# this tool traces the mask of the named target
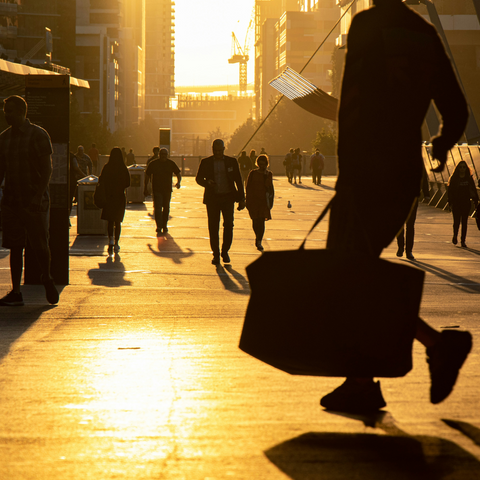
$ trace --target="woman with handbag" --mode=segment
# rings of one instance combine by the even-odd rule
[[[246,187],[246,206],[249,212],[255,234],[255,246],[260,251],[264,250],[262,243],[265,230],[265,221],[271,219],[271,215],[270,211],[273,206],[274,193],[273,180],[273,175],[271,171],[267,170],[269,163],[268,155],[259,155],[256,160],[258,168],[251,171],[248,177]]]
[[[120,250],[119,241],[121,230],[121,224],[124,218],[126,202],[125,189],[130,186],[130,176],[127,168],[124,162],[121,148],[115,147],[110,152],[109,160],[102,170],[99,180],[100,183],[104,185],[106,193],[106,202],[102,210],[101,218],[108,221],[107,229],[109,240],[108,253],[117,252]]]
[[[465,243],[468,223],[468,218],[471,208],[471,200],[473,200],[476,206],[479,202],[479,198],[477,193],[475,184],[473,180],[471,171],[465,161],[460,161],[456,167],[448,182],[447,193],[453,216],[453,235],[452,242],[455,246],[458,242],[458,232],[461,222],[461,247],[468,248]]]

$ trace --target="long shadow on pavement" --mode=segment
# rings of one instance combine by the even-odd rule
[[[433,274],[452,284],[453,287],[468,293],[476,294],[480,294],[480,284],[471,280],[467,278],[456,275],[451,272],[445,270],[424,262],[416,260],[413,264],[429,273]]]
[[[16,341],[41,317],[43,313],[51,309],[56,308],[56,305],[46,305],[42,306],[26,304],[24,307],[0,307],[0,360],[9,353],[11,345]]]
[[[310,432],[284,442],[264,452],[268,459],[293,480],[356,478],[372,480],[439,480],[449,478],[457,480],[468,480],[480,477],[480,462],[471,454],[456,444],[443,438],[427,436],[411,436],[395,426],[389,413],[385,411],[386,421],[374,424],[387,434],[363,433],[357,434],[322,432]],[[368,419],[363,422],[368,424]]]
[[[194,251],[189,248],[187,248],[185,252],[180,245],[178,245],[170,234],[164,234],[166,235],[157,238],[157,244],[158,252],[150,243],[146,245],[149,248],[150,252],[159,257],[171,259],[175,264],[181,264],[183,259],[194,255]]]
[[[223,265],[217,265],[216,268],[217,275],[218,275],[226,290],[232,291],[234,293],[245,295],[250,295],[250,290],[248,282],[241,274],[236,271],[229,265],[221,266]],[[233,279],[237,280],[236,283]]]
[[[466,422],[455,420],[446,419],[442,419],[442,421],[452,428],[456,429],[472,440],[476,445],[480,446],[480,429]]]
[[[105,263],[99,263],[97,268],[88,270],[88,276],[91,280],[92,285],[99,285],[109,287],[118,287],[131,285],[130,281],[125,279],[125,267],[119,255],[114,255],[116,257],[108,256]]]

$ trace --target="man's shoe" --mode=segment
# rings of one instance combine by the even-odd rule
[[[404,249],[399,247],[396,254],[397,257],[402,257],[404,252]]]
[[[323,397],[320,401],[320,405],[329,410],[360,414],[365,413],[369,413],[377,411],[386,406],[381,390],[379,381],[365,385],[358,383],[353,380],[346,380],[344,383],[332,392]]]
[[[168,228],[167,227],[163,227],[163,232],[164,234],[168,233]]]
[[[42,277],[42,282],[45,288],[46,296],[47,301],[51,304],[57,304],[59,300],[59,295],[54,283],[53,279],[51,279],[51,278],[46,281],[45,282]]]
[[[452,241],[453,244],[456,245],[457,245],[458,242],[457,237],[458,236],[453,236]]]
[[[468,355],[472,346],[472,335],[467,331],[443,330],[439,341],[433,346],[426,349],[429,366],[431,380],[430,399],[431,403],[437,404],[446,399],[453,389],[458,376],[459,371]]]
[[[264,251],[264,247],[262,245],[261,241],[257,241],[256,240],[255,245],[257,249],[258,250],[262,252]]]
[[[120,251],[120,246],[119,244],[115,244],[114,247],[114,252],[117,253]]]
[[[23,296],[21,292],[19,293],[15,293],[11,290],[10,292],[0,299],[0,305],[3,306],[24,306]]]
[[[220,263],[220,257],[218,255],[214,255],[214,256],[211,263],[214,265],[219,265]]]
[[[222,252],[221,255],[222,259],[224,263],[230,263],[230,258],[228,254],[228,252]]]
[[[414,261],[415,259],[415,258],[412,253],[413,252],[407,252],[406,255],[407,259]]]
[[[465,242],[463,240],[461,243],[461,247],[463,248],[467,248],[467,246]]]

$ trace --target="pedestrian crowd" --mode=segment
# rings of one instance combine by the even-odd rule
[[[443,172],[448,153],[464,132],[468,116],[467,102],[436,29],[400,0],[374,0],[374,6],[355,15],[349,30],[338,115],[338,177],[330,209],[327,250],[341,257],[366,257],[374,264],[385,248],[396,238],[398,247],[397,256],[413,260],[414,225],[422,180],[426,180],[421,151],[421,125],[433,100],[442,119],[440,131],[432,140],[432,158],[438,162],[433,172]],[[50,272],[50,253],[48,239],[49,206],[48,185],[52,170],[52,146],[47,131],[28,122],[26,101],[14,95],[4,101],[4,115],[10,127],[0,135],[0,180],[5,182],[2,204],[3,247],[9,249],[12,291],[0,299],[0,305],[15,306],[24,305],[20,285],[26,241],[31,245],[41,268],[47,301],[53,305],[60,300]],[[255,247],[262,252],[266,221],[270,220],[274,197],[273,174],[268,170],[269,156],[263,147],[258,157],[255,150],[243,151],[238,159],[225,155],[224,140],[217,139],[212,142],[212,155],[201,160],[195,179],[203,188],[213,266],[230,262],[229,252],[233,241],[234,211],[247,208],[255,237]],[[436,330],[415,313],[412,334],[425,348],[431,376],[430,402],[441,403],[452,392],[459,372],[472,347],[470,332],[455,330]],[[115,147],[101,172],[99,183],[106,188],[106,200],[101,217],[108,222],[109,253],[120,251],[119,240],[126,202],[125,189],[131,184],[127,166],[136,164],[133,150]],[[346,374],[343,384],[321,398],[320,403],[326,409],[351,413],[375,412],[386,405],[379,382],[371,375]],[[181,183],[180,169],[168,156],[168,150],[155,147],[145,172],[144,194],[152,192],[157,236],[166,235],[173,176],[177,176],[176,189]],[[472,174],[466,162],[460,161],[448,181],[448,197],[453,217],[453,244],[457,246],[459,230],[461,247],[466,248],[467,219],[479,200]],[[93,143],[88,155],[81,144],[70,158],[72,176],[89,175],[98,168],[98,151]],[[283,160],[289,184],[302,184],[307,158],[299,148],[291,148]],[[321,185],[326,158],[317,150],[310,157],[309,167],[314,185]],[[394,202],[379,201],[388,181]],[[361,312],[351,318],[352,326],[360,317],[365,327],[369,312]],[[223,222],[223,235],[220,243],[220,218]],[[397,347],[400,340],[394,337],[391,344]],[[428,184],[423,195],[429,198]]]

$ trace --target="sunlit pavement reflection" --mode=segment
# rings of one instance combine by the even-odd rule
[[[402,379],[380,379],[388,407],[377,417],[348,416],[320,409],[318,399],[342,381],[335,378],[290,377],[243,354],[237,346],[249,294],[245,267],[258,256],[247,211],[235,212],[235,231],[231,266],[211,266],[206,217],[199,187],[187,176],[180,191],[174,193],[168,234],[157,238],[153,218],[140,209],[128,208],[123,226],[120,255],[108,257],[100,237],[76,237],[75,220],[72,216],[70,271],[70,284],[63,289],[58,307],[46,306],[42,287],[24,286],[25,308],[0,308],[0,459],[0,479],[285,479],[335,478],[442,479],[480,479],[479,357],[475,348],[464,367],[456,389],[448,400],[436,407],[428,403],[429,378],[423,347],[414,344],[414,370]],[[428,272],[421,315],[436,327],[457,326],[471,330],[477,343],[479,338],[477,300],[480,284],[480,236],[472,224],[469,231],[469,252],[450,245],[451,216],[421,204],[416,225],[415,257]],[[332,195],[332,189],[296,190],[281,177],[274,182],[278,198],[267,226],[265,249],[296,249],[318,213]],[[5,292],[9,287],[8,255],[0,255],[0,285]],[[323,247],[327,225],[320,225],[308,244],[313,248]],[[396,259],[394,245],[385,252],[385,258]],[[333,186],[334,178],[325,178],[326,186]],[[282,301],[309,301],[313,299],[278,299]],[[287,208],[287,199],[295,206],[294,212]],[[148,214],[153,210],[151,202],[146,203]]]

